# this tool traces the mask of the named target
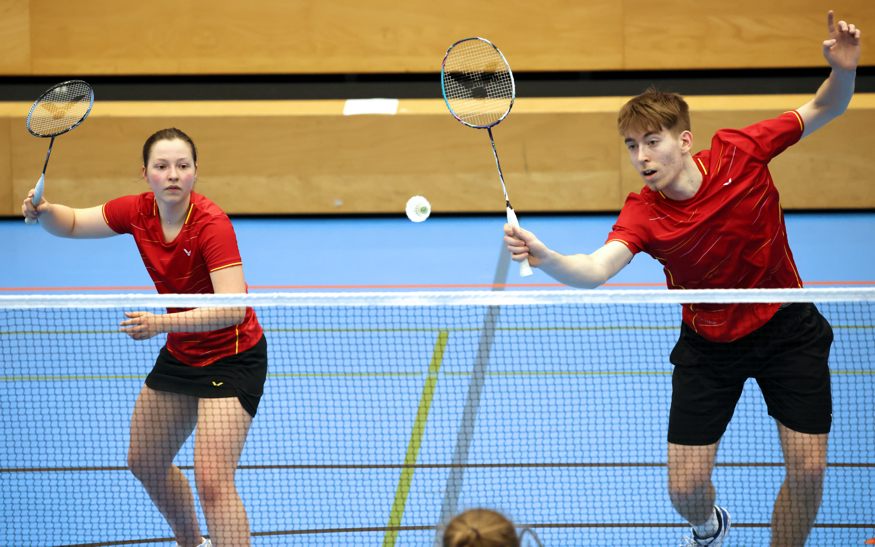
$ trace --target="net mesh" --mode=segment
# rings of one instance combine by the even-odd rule
[[[501,121],[510,111],[514,98],[514,82],[511,70],[501,53],[492,43],[479,38],[472,38],[455,43],[446,55],[442,69],[442,85],[444,98],[451,113],[461,122],[472,127],[483,128],[492,127]]]
[[[93,91],[90,85],[83,81],[76,80],[62,83],[55,86],[48,90],[33,106],[26,122],[27,130],[36,137],[53,137],[68,131],[77,126],[89,114],[93,101]]]
[[[247,510],[255,545],[430,545],[450,515],[471,507],[490,507],[535,530],[545,545],[617,545],[635,542],[650,545],[677,544],[688,528],[672,507],[666,489],[666,432],[672,388],[670,353],[678,337],[681,301],[815,301],[835,333],[830,360],[834,416],[822,505],[807,546],[859,545],[875,532],[875,418],[873,404],[875,341],[875,291],[852,291],[549,291],[432,293],[260,294],[229,296],[31,296],[0,298],[0,375],[2,545],[122,545],[171,541],[171,530],[127,465],[130,419],[136,399],[164,341],[163,336],[137,342],[117,330],[125,311],[198,306],[253,306],[266,333],[269,359],[267,383],[238,467],[236,484]],[[732,545],[768,545],[771,509],[785,473],[780,444],[756,383],[749,379],[720,447],[714,477],[719,502],[733,513]],[[194,436],[174,459],[194,488]],[[156,427],[172,417],[155,414]]]

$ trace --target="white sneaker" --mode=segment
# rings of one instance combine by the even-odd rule
[[[718,522],[718,529],[713,536],[702,538],[697,535],[693,529],[691,529],[691,537],[685,537],[682,541],[681,547],[695,547],[699,546],[720,547],[722,546],[728,534],[731,524],[730,515],[727,509],[715,505],[715,511]]]
[[[202,538],[203,542],[196,547],[212,547],[212,544],[210,539]],[[175,546],[180,547],[178,543]]]

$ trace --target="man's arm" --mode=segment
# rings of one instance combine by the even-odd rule
[[[533,267],[537,267],[558,281],[567,285],[582,288],[594,288],[600,286],[617,273],[631,261],[633,254],[624,244],[618,241],[611,241],[590,254],[564,255],[550,249],[537,238],[533,233],[521,228],[513,228],[506,224],[504,240],[515,261],[528,260]]]
[[[856,71],[860,57],[860,40],[861,32],[859,28],[842,20],[835,24],[833,11],[829,11],[827,21],[830,38],[823,42],[823,55],[833,70],[817,91],[814,98],[797,109],[804,123],[803,139],[835,118],[844,113],[853,95],[855,83]]]

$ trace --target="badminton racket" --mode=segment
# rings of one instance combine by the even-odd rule
[[[31,135],[42,138],[50,138],[50,140],[41,175],[36,184],[31,200],[35,207],[39,205],[44,192],[45,174],[52,151],[55,138],[74,129],[86,119],[92,108],[94,100],[93,88],[86,82],[81,80],[71,80],[56,84],[47,90],[33,103],[26,120],[26,128]],[[24,221],[29,224],[35,223],[36,219],[28,219]]]
[[[505,119],[510,112],[515,99],[515,85],[511,70],[504,56],[496,46],[484,38],[474,37],[457,41],[448,48],[441,65],[441,84],[443,97],[448,109],[455,119],[469,127],[487,130],[506,204],[507,221],[511,226],[519,227],[518,219],[511,204],[494,140],[492,128]],[[532,275],[532,270],[527,260],[520,263],[520,275],[524,277]]]

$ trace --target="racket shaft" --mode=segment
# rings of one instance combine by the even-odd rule
[[[52,151],[55,137],[51,137],[50,141],[41,175],[36,185],[32,201],[35,207],[38,206],[42,198],[44,191],[44,183],[46,170]]]
[[[510,208],[510,201],[509,199],[505,181],[503,176],[503,172],[493,137],[491,128],[487,128],[487,132],[489,137],[499,177],[503,193],[508,206]]]
[[[42,169],[42,177],[44,177],[50,157],[52,152],[54,140],[55,140],[55,137],[51,137],[49,145],[46,156],[44,161],[44,165]]]
[[[497,168],[501,185],[506,202],[507,220],[510,225],[515,227],[519,227],[519,223],[515,213],[511,205],[507,191],[496,147],[494,141],[491,128],[487,128],[488,133]],[[527,260],[520,263],[520,277],[526,277],[531,276],[533,272]]]

